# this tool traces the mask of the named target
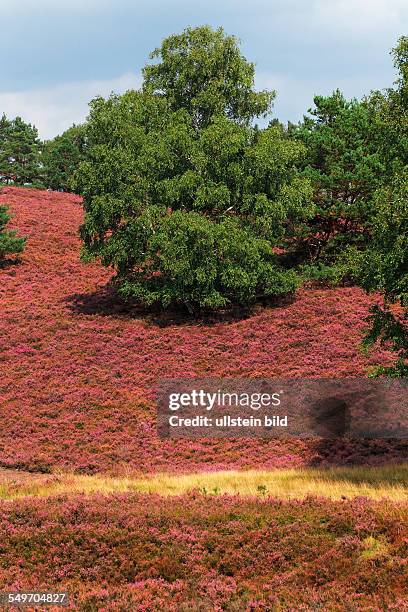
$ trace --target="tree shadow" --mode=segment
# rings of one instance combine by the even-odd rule
[[[135,307],[123,300],[109,284],[92,293],[78,293],[67,296],[64,300],[72,311],[78,313],[91,316],[95,315],[106,316],[119,316],[129,318],[138,316],[138,312],[136,312]]]
[[[6,258],[0,259],[0,270],[4,270],[6,269],[13,268],[22,264],[22,260],[23,261],[21,257],[17,257],[11,258],[10,257]]]
[[[351,438],[346,438],[320,439],[315,439],[311,444],[311,449],[313,452],[313,458],[308,465],[314,467],[364,466],[377,466],[394,463],[403,463],[407,461],[408,457],[408,441],[399,439]]]
[[[315,403],[312,409],[311,421],[310,425],[315,433],[325,439],[331,439],[344,438],[350,432],[350,412],[348,404],[344,399],[336,397],[330,397],[319,398]]]
[[[346,394],[345,396],[328,396],[319,398],[312,407],[310,427],[317,437],[311,443],[313,458],[311,465],[318,467],[347,466],[372,466],[405,462],[408,458],[408,440],[384,435],[382,427],[382,407],[386,405],[386,399],[379,384],[378,388],[374,387],[371,394],[363,389],[359,392]],[[364,408],[360,413],[355,410],[359,406]],[[398,406],[394,406],[394,410],[398,411]]]
[[[261,312],[266,308],[279,307],[292,303],[295,299],[295,294],[283,296],[279,298],[260,299],[254,304],[248,307],[234,306],[216,311],[203,311],[192,314],[185,306],[172,307],[165,310],[159,307],[153,307],[147,308],[133,302],[125,300],[119,296],[114,286],[109,284],[92,293],[74,294],[66,297],[65,301],[73,312],[92,316],[92,315],[116,317],[121,317],[131,319],[143,319],[147,324],[159,327],[202,325],[209,326],[221,323],[231,323],[247,319]]]

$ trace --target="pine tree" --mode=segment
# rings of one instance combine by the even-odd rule
[[[0,206],[0,262],[5,259],[6,256],[10,254],[16,254],[21,253],[24,249],[26,238],[18,237],[16,230],[6,230],[6,227],[10,219],[10,215],[6,206]]]
[[[54,190],[60,190],[69,191],[71,188],[71,182],[74,172],[78,167],[80,162],[85,159],[85,153],[86,143],[84,126],[80,125],[74,125],[60,135],[49,141],[45,142],[42,160],[44,168],[44,184]]]
[[[36,128],[30,124],[26,123],[19,117],[9,121],[4,114],[0,122],[0,176],[8,182],[13,181],[16,185],[21,185],[39,180],[41,176],[41,145]]]
[[[11,122],[7,118],[5,114],[3,114],[0,120],[0,181],[3,181],[9,183],[11,179],[11,166],[9,158],[9,147],[8,145],[10,136]]]

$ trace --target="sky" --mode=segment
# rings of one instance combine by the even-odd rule
[[[89,101],[97,95],[107,96],[113,91],[120,93],[140,86],[142,68],[148,60],[149,53],[168,35],[180,32],[186,27],[208,24],[214,27],[223,26],[227,34],[234,34],[242,41],[241,48],[246,58],[256,64],[256,85],[258,89],[275,89],[277,93],[273,115],[283,121],[298,121],[313,104],[313,95],[326,95],[339,87],[347,97],[360,97],[372,90],[391,86],[395,77],[390,51],[401,35],[408,34],[408,0],[65,0],[0,0],[2,31],[0,39],[0,56],[3,60],[0,81],[0,112],[12,117],[18,115],[37,126],[41,138],[49,139],[87,117]]]

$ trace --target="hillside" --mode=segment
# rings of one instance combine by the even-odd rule
[[[402,443],[392,445],[363,441],[352,446],[340,443],[336,446],[304,441],[201,441],[187,442],[161,441],[156,437],[154,395],[155,385],[160,377],[224,376],[229,377],[344,377],[364,375],[369,367],[388,356],[375,351],[367,357],[358,348],[371,299],[357,287],[301,289],[292,303],[259,310],[247,319],[212,322],[162,319],[127,309],[106,287],[111,274],[97,264],[84,264],[79,260],[80,244],[78,230],[82,217],[81,199],[74,195],[7,187],[0,193],[0,203],[11,205],[13,224],[29,239],[21,262],[1,269],[0,298],[1,302],[0,337],[2,425],[0,432],[0,466],[47,473],[59,468],[79,473],[183,471],[252,467],[292,467],[331,460],[342,463],[358,461],[374,463],[406,456],[406,446]]]
[[[371,299],[357,288],[302,289],[292,303],[257,310],[250,318],[210,322],[149,315],[123,305],[108,288],[110,274],[98,265],[80,263],[78,229],[83,214],[79,197],[71,195],[5,187],[0,196],[0,202],[11,205],[14,226],[29,239],[20,262],[9,261],[0,271],[0,341],[2,426],[0,430],[0,589],[15,591],[45,589],[70,592],[70,609],[88,612],[96,610],[238,611],[243,610],[407,610],[407,464],[377,466],[407,459],[407,445],[403,442],[353,442],[230,440],[163,441],[156,438],[154,390],[160,376],[341,377],[364,375],[369,367],[389,355],[376,352],[368,356],[357,349]],[[361,463],[360,468],[335,465]]]

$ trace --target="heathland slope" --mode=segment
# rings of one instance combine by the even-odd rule
[[[82,216],[80,198],[70,195],[5,188],[0,201],[11,205],[15,226],[29,238],[21,262],[9,263],[0,270],[0,395],[2,423],[0,429],[0,591],[46,590],[70,593],[70,609],[86,611],[103,610],[229,611],[314,610],[407,610],[407,466],[313,469],[301,467],[313,463],[378,463],[405,457],[406,445],[363,441],[358,444],[287,441],[227,441],[163,442],[156,437],[154,392],[159,376],[341,377],[363,375],[371,364],[389,357],[384,353],[365,356],[357,349],[370,301],[359,288],[303,289],[292,303],[262,310],[245,319],[213,323],[158,319],[124,307],[107,288],[110,274],[98,265],[80,263],[78,229]],[[268,470],[285,466],[297,469]]]
[[[299,291],[294,302],[260,310],[245,319],[213,322],[156,318],[127,308],[116,299],[107,286],[111,273],[96,263],[81,263],[78,230],[82,217],[81,199],[73,195],[7,187],[0,193],[0,203],[10,205],[14,226],[29,239],[20,263],[11,263],[0,270],[0,342],[2,426],[0,430],[0,466],[46,472],[59,468],[80,473],[181,471],[294,466],[323,462],[330,457],[340,462],[364,461],[379,462],[383,456],[381,444],[366,441],[354,446],[339,443],[336,447],[298,441],[225,441],[163,442],[156,437],[154,391],[159,377],[341,377],[365,375],[370,366],[389,357],[378,350],[367,356],[358,350],[365,319],[372,299],[358,288],[305,288]],[[387,458],[402,458],[407,449],[402,443],[388,448]]]

